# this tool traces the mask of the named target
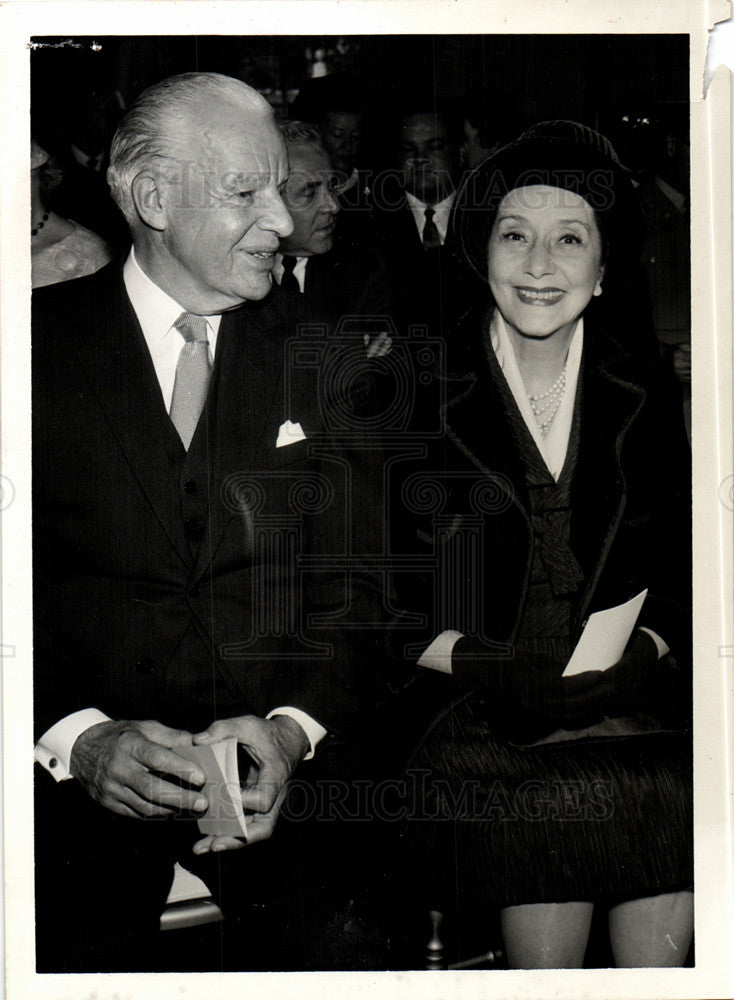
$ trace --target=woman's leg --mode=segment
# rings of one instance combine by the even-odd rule
[[[612,908],[609,914],[609,926],[610,938],[616,966],[622,968],[659,967],[678,967],[684,964],[693,935],[693,891],[682,891],[627,901]]]
[[[510,968],[527,969],[582,968],[588,938],[593,910],[593,902],[567,902],[565,903],[529,904],[506,907],[501,913],[501,924],[508,961]]]

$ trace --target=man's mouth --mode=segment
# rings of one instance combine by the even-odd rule
[[[558,288],[553,288],[535,289],[527,287],[515,286],[515,293],[523,304],[544,306],[556,304],[565,295],[565,291]]]

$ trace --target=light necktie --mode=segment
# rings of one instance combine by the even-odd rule
[[[177,364],[170,413],[170,417],[187,451],[205,403],[211,374],[211,366],[207,333],[207,321],[202,317],[185,312],[175,321],[174,326],[181,334],[185,341],[181,349]]]
[[[431,249],[441,246],[440,236],[436,225],[433,220],[435,213],[435,209],[431,206],[427,206],[424,212],[426,222],[423,227],[422,240],[425,249]]]
[[[282,260],[283,266],[283,274],[281,278],[280,285],[281,289],[290,294],[300,294],[301,290],[299,282],[294,273],[294,269],[297,263],[297,257],[284,255]]]

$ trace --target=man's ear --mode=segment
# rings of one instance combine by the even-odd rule
[[[142,172],[134,178],[131,187],[131,194],[137,214],[146,225],[155,230],[162,231],[166,229],[168,223],[164,197],[161,188],[160,178],[149,172]]]

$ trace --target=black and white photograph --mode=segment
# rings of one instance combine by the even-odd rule
[[[17,866],[6,884],[6,962],[26,914],[12,997],[183,995],[210,997],[234,975],[239,988],[340,996],[356,981],[386,996],[541,995],[691,997],[695,975],[710,975],[707,997],[726,996],[722,933],[731,916],[731,844],[726,809],[726,622],[731,614],[731,554],[708,555],[731,536],[732,466],[713,461],[732,436],[716,424],[731,393],[730,317],[714,320],[721,268],[700,250],[713,235],[711,108],[699,92],[706,33],[675,19],[609,31],[578,2],[574,31],[535,16],[503,28],[501,13],[452,24],[449,8],[477,12],[481,5],[416,3],[371,29],[344,16],[353,4],[252,4],[294,13],[248,30],[225,15],[251,5],[212,5],[221,16],[202,21],[202,3],[113,5],[160,14],[154,29],[139,18],[33,20],[25,44],[24,132],[12,142],[14,189],[28,199],[31,224],[3,239],[3,259],[23,247],[21,351],[5,355],[3,393],[16,372],[23,416],[15,450],[3,444],[3,558],[20,556],[21,627],[4,629],[5,720],[15,691],[26,764],[6,757],[6,800],[23,783],[23,844],[9,835]],[[712,885],[712,851],[720,856],[720,885]],[[440,13],[433,30],[420,11]]]

